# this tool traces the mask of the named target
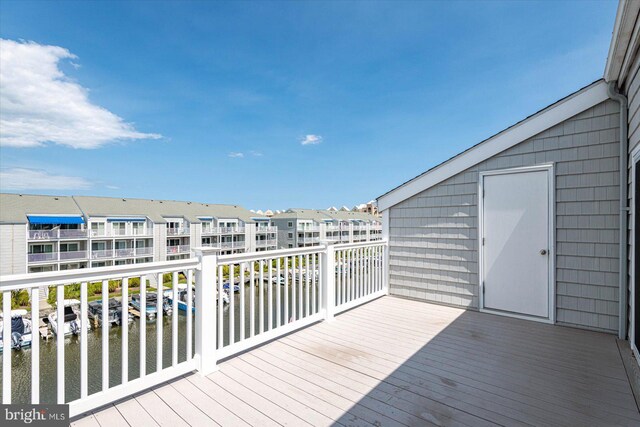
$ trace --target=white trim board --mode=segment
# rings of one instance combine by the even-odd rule
[[[480,242],[484,236],[484,227],[483,223],[484,215],[484,197],[481,196],[484,190],[484,177],[493,175],[510,174],[537,171],[546,171],[548,175],[549,233],[548,239],[549,243],[549,275],[548,279],[549,293],[548,309],[549,314],[549,318],[544,318],[484,308],[484,246],[480,243],[478,245],[479,286],[478,305],[479,311],[494,314],[522,319],[554,324],[556,319],[556,279],[555,262],[556,254],[555,249],[556,245],[555,224],[555,175],[553,162],[539,165],[481,172],[478,181],[478,238]]]
[[[637,20],[640,9],[640,2],[625,0],[621,0],[618,5],[615,21],[606,64],[605,68],[604,77],[607,82],[614,81],[618,81],[618,86],[621,87],[628,74],[628,71],[631,65],[631,56],[636,50],[638,42],[637,34],[638,30]]]
[[[600,80],[521,122],[442,164],[387,193],[378,199],[379,210],[383,211],[441,182],[534,136],[608,99],[607,86],[604,80]]]
[[[629,267],[630,279],[627,290],[630,294],[629,296],[630,308],[627,319],[624,320],[629,322],[628,334],[630,347],[640,365],[640,350],[634,345],[632,337],[634,336],[635,332],[635,253],[636,249],[635,232],[635,217],[637,213],[635,211],[635,191],[638,184],[635,179],[636,166],[636,162],[640,160],[640,145],[631,152],[631,189],[629,197],[630,203],[630,217],[629,221],[630,239],[630,263]]]

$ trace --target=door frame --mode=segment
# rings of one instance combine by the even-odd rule
[[[544,323],[555,323],[556,315],[556,286],[555,259],[556,255],[555,248],[555,175],[553,162],[531,166],[485,171],[479,172],[478,187],[478,236],[479,288],[479,311],[504,316],[536,321]],[[549,318],[544,318],[490,309],[484,307],[484,246],[481,241],[484,235],[484,177],[489,176],[502,175],[531,172],[546,171],[548,179],[548,215],[549,220],[548,233],[549,246],[548,250],[549,268],[548,287],[549,285],[549,297],[548,306]]]
[[[640,365],[640,350],[634,345],[633,338],[635,334],[635,279],[635,254],[636,249],[635,228],[635,221],[636,217],[635,206],[635,194],[637,183],[635,178],[636,170],[636,162],[640,161],[640,146],[637,146],[631,153],[630,157],[631,163],[631,179],[630,204],[629,208],[630,214],[630,219],[629,224],[631,248],[630,249],[630,260],[629,270],[630,280],[627,286],[627,291],[629,295],[630,308],[628,318],[624,320],[629,322],[629,327],[628,331],[630,347]]]

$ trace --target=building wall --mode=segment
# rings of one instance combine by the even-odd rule
[[[613,332],[618,330],[618,203],[619,197],[618,150],[619,144],[618,103],[606,101],[554,127],[392,207],[389,213],[390,265],[390,293],[397,295],[468,308],[478,309],[478,177],[480,171],[526,166],[554,162],[556,178],[556,319],[558,323]]]
[[[167,244],[166,246],[167,231],[166,224],[154,224],[153,229],[153,233],[154,257],[154,261],[165,261],[167,258],[166,250]]]
[[[631,154],[640,144],[640,55],[636,52],[635,58],[622,92],[627,96],[628,104],[628,151],[629,155],[628,168],[628,207],[633,206],[632,169],[632,161]],[[630,287],[634,285],[631,280],[631,257],[633,256],[632,245],[633,240],[631,233],[632,222],[631,211],[629,211],[628,231],[627,272],[627,281],[629,288],[627,298],[628,313],[631,313],[631,306]],[[630,330],[630,324],[627,329]],[[628,319],[630,322],[630,315]]]
[[[25,224],[0,224],[0,251],[2,262],[0,262],[0,275],[21,274],[27,273],[27,229]]]

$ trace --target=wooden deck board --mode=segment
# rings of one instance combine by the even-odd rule
[[[613,335],[532,322],[390,297],[385,297],[341,314],[334,322],[322,322],[221,363],[220,370],[206,377],[190,374],[73,421],[73,426],[212,425],[297,426],[302,425],[387,426],[440,425],[472,426],[483,425],[640,425],[640,416]]]

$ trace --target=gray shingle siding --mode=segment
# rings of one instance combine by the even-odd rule
[[[557,322],[598,330],[617,331],[618,313],[618,192],[618,150],[619,144],[618,103],[606,101],[531,138],[392,207],[389,214],[390,266],[390,290],[392,294],[474,309],[478,308],[478,172],[554,162],[556,178],[556,264]]]

